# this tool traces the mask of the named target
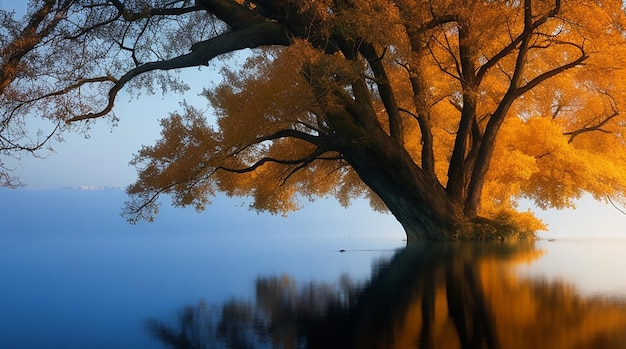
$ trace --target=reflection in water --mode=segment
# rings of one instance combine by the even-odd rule
[[[150,333],[164,344],[173,348],[258,348],[263,347],[306,348],[626,348],[626,304],[625,300],[602,298],[582,298],[568,283],[531,280],[520,277],[513,272],[514,264],[535,260],[541,253],[530,244],[523,245],[456,243],[430,243],[414,243],[397,253],[388,263],[376,267],[373,278],[366,284],[357,283],[346,277],[333,284],[311,283],[300,287],[288,276],[257,279],[255,303],[231,300],[220,306],[210,307],[203,303],[186,307],[180,313],[178,326],[152,319],[147,322]]]

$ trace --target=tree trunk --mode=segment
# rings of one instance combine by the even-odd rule
[[[428,175],[420,167],[416,165],[407,151],[390,137],[380,127],[371,127],[365,128],[357,126],[349,128],[349,134],[338,135],[341,140],[340,151],[363,181],[367,185],[378,195],[387,206],[390,211],[403,226],[406,232],[408,240],[428,239],[433,240],[449,240],[454,238],[455,231],[465,220],[462,208],[450,198],[444,187],[433,177]],[[346,131],[346,128],[336,128],[337,132]]]

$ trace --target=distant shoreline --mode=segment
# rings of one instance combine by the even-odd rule
[[[88,185],[66,186],[61,186],[39,187],[34,186],[32,187],[27,185],[14,189],[9,189],[12,190],[43,191],[48,190],[55,191],[53,190],[74,191],[93,191],[116,190],[124,190],[125,186],[119,185]]]

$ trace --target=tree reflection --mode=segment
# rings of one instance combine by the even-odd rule
[[[230,299],[221,306],[209,307],[203,303],[186,307],[180,313],[178,325],[171,325],[154,319],[148,321],[149,333],[171,348],[366,348],[523,348],[543,347],[560,348],[626,348],[626,303],[622,300],[581,297],[570,284],[521,278],[512,271],[512,267],[521,262],[534,260],[541,253],[530,244],[522,245],[463,243],[428,243],[411,243],[389,261],[375,267],[372,279],[364,285],[344,276],[336,284],[314,283],[299,285],[289,276],[258,278],[254,303]]]

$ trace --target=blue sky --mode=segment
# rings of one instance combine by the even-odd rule
[[[138,98],[133,98],[125,92],[119,94],[114,111],[120,119],[115,127],[106,119],[97,120],[88,133],[88,138],[80,133],[67,133],[63,135],[64,142],[53,144],[54,152],[44,159],[24,158],[19,166],[22,182],[31,188],[43,188],[79,185],[128,185],[134,181],[137,172],[127,164],[132,159],[132,155],[140,149],[142,145],[152,145],[156,139],[160,138],[160,129],[159,120],[167,117],[171,112],[181,111],[180,102],[186,100],[200,109],[208,107],[207,100],[199,95],[204,85],[219,81],[219,77],[212,69],[206,68],[201,71],[195,68],[191,68],[181,73],[192,88],[184,95],[143,95]]]

